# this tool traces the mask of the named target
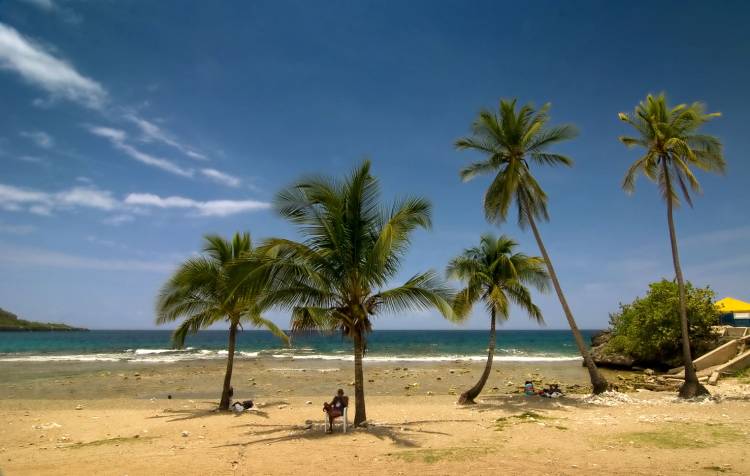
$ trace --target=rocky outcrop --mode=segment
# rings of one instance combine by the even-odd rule
[[[635,359],[627,355],[614,352],[607,348],[607,344],[612,336],[611,331],[600,331],[592,337],[592,344],[591,355],[596,365],[600,367],[623,369],[631,369],[635,363]]]

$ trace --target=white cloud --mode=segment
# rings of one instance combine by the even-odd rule
[[[117,226],[134,221],[136,219],[132,215],[126,214],[120,214],[110,217],[106,218],[101,222],[108,225]]]
[[[28,138],[34,142],[38,146],[45,149],[51,149],[54,145],[54,140],[48,133],[41,131],[27,131],[19,133],[22,136]]]
[[[61,7],[56,1],[50,0],[22,0],[22,1],[35,7],[45,13],[50,14],[57,14],[61,16],[63,20],[69,23],[78,24],[83,20],[80,16],[70,9]]]
[[[54,56],[37,43],[25,37],[13,28],[0,22],[0,68],[16,72],[27,82],[42,88],[54,98],[63,98],[94,109],[101,109],[107,100],[107,92],[98,82],[82,75],[69,63]]]
[[[174,269],[175,263],[170,262],[121,259],[101,259],[64,253],[38,248],[16,246],[6,243],[0,243],[0,263],[7,264],[14,264],[26,266],[50,267],[80,269],[88,269],[110,271],[134,271],[168,273]]]
[[[136,148],[125,142],[127,134],[122,130],[105,127],[89,127],[89,131],[93,134],[107,139],[111,142],[113,146],[132,158],[143,163],[163,170],[173,174],[185,177],[193,177],[194,173],[193,169],[185,169],[166,159],[154,156],[144,152]]]
[[[252,200],[222,200],[200,201],[178,196],[172,196],[163,198],[157,195],[148,193],[136,193],[127,195],[124,203],[129,205],[154,207],[161,208],[177,208],[192,209],[197,211],[199,215],[206,216],[226,216],[246,212],[270,208],[270,203]]]
[[[201,174],[218,183],[232,187],[238,187],[241,183],[240,179],[217,170],[209,168],[204,168],[206,169],[201,169]]]
[[[89,130],[92,134],[102,137],[106,138],[114,142],[121,142],[125,140],[127,136],[125,132],[121,130],[105,127],[90,127]]]
[[[0,184],[0,208],[10,211],[20,211],[27,207],[29,212],[40,215],[50,215],[54,209],[66,209],[80,207],[98,209],[108,211],[119,207],[116,199],[112,197],[111,192],[89,186],[85,187],[78,186],[56,193],[50,193],[16,187],[9,185]]]
[[[32,233],[36,228],[30,225],[17,225],[7,224],[0,222],[0,233],[4,233],[18,235],[24,235]]]
[[[145,119],[134,114],[126,114],[125,118],[138,126],[143,135],[142,140],[145,142],[157,141],[170,146],[180,151],[191,158],[198,160],[207,160],[207,157],[189,146],[180,142],[171,135],[152,122]]]
[[[112,197],[111,192],[105,191],[90,187],[73,187],[73,188],[55,195],[60,204],[71,206],[77,206],[95,208],[103,210],[112,210],[118,207],[118,201]]]
[[[118,211],[116,215],[106,218],[103,222],[110,225],[120,225],[134,220],[132,213],[144,212],[142,207],[169,209],[176,208],[196,211],[199,216],[225,216],[270,208],[270,203],[253,200],[218,200],[200,201],[178,196],[163,197],[148,193],[131,193],[121,202],[109,191],[100,189],[90,185],[73,187],[56,193],[44,192],[10,185],[0,184],[0,209],[8,211],[26,211],[42,216],[50,215],[56,210],[69,210],[79,208],[89,208],[104,211]]]

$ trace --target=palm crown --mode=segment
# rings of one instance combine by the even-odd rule
[[[490,222],[504,222],[513,200],[517,202],[519,224],[524,227],[528,220],[525,211],[538,218],[548,219],[547,196],[530,171],[529,162],[545,165],[572,165],[572,159],[560,154],[547,151],[550,146],[577,136],[577,130],[571,125],[548,127],[550,105],[546,104],[538,110],[527,104],[517,108],[515,99],[509,101],[501,100],[497,114],[488,110],[482,110],[472,125],[470,136],[459,139],[455,144],[457,148],[475,150],[487,155],[486,159],[471,164],[460,171],[462,180],[467,181],[481,174],[492,173],[497,174],[485,195],[484,203],[485,215]]]
[[[543,259],[536,257],[532,257],[514,251],[518,244],[505,235],[496,238],[490,234],[486,234],[481,237],[479,246],[467,249],[459,256],[453,259],[449,264],[447,272],[450,277],[464,282],[466,286],[456,294],[454,307],[456,314],[461,317],[467,317],[474,303],[480,300],[484,302],[489,312],[503,320],[507,319],[509,312],[509,304],[514,303],[522,309],[534,320],[541,323],[543,319],[541,311],[532,301],[531,295],[526,285],[531,285],[542,291],[548,289],[548,277]]]
[[[260,314],[268,308],[256,293],[249,293],[233,284],[231,277],[231,268],[236,261],[253,253],[252,241],[248,233],[236,233],[230,242],[217,235],[209,235],[205,237],[204,256],[190,258],[183,263],[163,287],[157,302],[157,324],[163,324],[184,317],[184,321],[176,329],[173,334],[173,342],[178,347],[183,347],[187,335],[208,327],[218,322],[225,321],[240,325],[243,321],[255,327],[264,327],[286,341],[287,337],[281,329]]]
[[[690,105],[681,104],[673,108],[669,108],[664,93],[657,96],[650,95],[636,107],[633,114],[620,113],[619,118],[634,128],[639,135],[635,137],[623,136],[618,139],[629,147],[641,146],[646,149],[645,154],[630,167],[623,182],[623,188],[629,192],[634,191],[636,178],[639,172],[658,184],[664,200],[671,200],[674,205],[679,204],[679,197],[673,182],[677,184],[686,202],[692,206],[690,191],[700,192],[700,184],[691,170],[691,166],[707,171],[723,173],[725,167],[720,140],[712,136],[696,133],[700,127],[713,118],[720,116],[720,113],[705,113],[705,106],[698,101]]]
[[[298,227],[306,239],[302,242],[280,239],[269,239],[263,248],[274,264],[276,285],[268,298],[275,304],[292,309],[292,330],[339,330],[345,335],[363,336],[372,329],[371,317],[381,311],[397,312],[409,309],[435,307],[447,317],[453,316],[448,300],[452,297],[449,290],[433,271],[417,274],[400,286],[387,290],[383,289],[396,275],[402,258],[409,244],[412,230],[430,227],[430,203],[420,198],[408,198],[395,203],[388,209],[383,209],[378,202],[379,189],[377,180],[370,174],[370,164],[367,160],[343,182],[318,177],[301,181],[277,195],[276,209]]]

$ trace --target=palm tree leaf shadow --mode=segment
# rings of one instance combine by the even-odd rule
[[[535,396],[525,397],[520,398],[513,396],[503,396],[500,395],[483,397],[480,403],[460,407],[461,409],[472,410],[479,412],[499,411],[518,412],[518,411],[541,410],[570,411],[572,407],[584,407],[588,406],[579,399],[567,397],[562,397],[555,399],[544,398]]]
[[[189,420],[206,417],[222,415],[228,415],[229,413],[216,410],[196,409],[183,409],[179,410],[165,409],[161,415],[155,415],[147,418],[152,419],[169,419],[168,422],[173,422]],[[263,411],[255,410],[254,411],[246,412],[234,415],[237,417],[241,417],[245,415],[256,415],[263,418],[268,419],[269,417],[268,413]]]
[[[281,443],[288,441],[304,440],[308,441],[346,437],[347,434],[336,432],[328,434],[323,431],[324,421],[320,420],[306,426],[294,425],[253,425],[268,427],[268,429],[247,432],[249,436],[271,435],[278,432],[287,431],[287,435],[263,438],[242,443],[236,443],[217,446],[219,447],[244,446]],[[380,440],[389,440],[397,446],[404,448],[415,448],[420,446],[418,442],[406,437],[405,433],[411,433],[415,436],[422,434],[431,435],[450,436],[450,433],[414,428],[415,425],[450,422],[469,422],[474,420],[460,419],[453,420],[421,420],[396,424],[385,423],[381,424],[372,424],[366,428],[357,428],[350,430],[358,434],[369,434]]]

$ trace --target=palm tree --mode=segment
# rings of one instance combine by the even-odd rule
[[[216,235],[205,235],[204,256],[189,258],[181,265],[162,288],[157,303],[157,323],[162,324],[185,318],[173,333],[172,338],[175,347],[182,348],[189,333],[195,333],[218,322],[225,321],[229,323],[228,351],[226,370],[219,410],[228,410],[230,402],[230,391],[237,332],[243,323],[267,329],[287,343],[288,339],[282,330],[260,314],[267,308],[256,294],[247,292],[242,288],[235,286],[230,278],[231,266],[236,260],[254,252],[249,233],[236,233],[231,242]],[[258,288],[262,287],[262,283],[254,283]]]
[[[292,309],[291,327],[293,331],[315,330],[338,331],[353,341],[356,409],[354,423],[357,427],[366,421],[363,369],[362,362],[366,347],[367,334],[372,330],[372,318],[383,312],[402,312],[415,309],[435,308],[448,318],[454,316],[449,302],[453,295],[433,271],[417,274],[398,287],[384,289],[396,275],[409,244],[411,232],[417,228],[430,228],[430,203],[423,198],[409,198],[396,202],[387,210],[378,204],[379,192],[378,182],[370,173],[370,162],[365,160],[344,182],[319,177],[302,180],[277,195],[275,205],[279,213],[297,226],[305,240],[300,242],[283,239],[269,239],[263,247],[272,266],[275,283],[269,299],[274,305]]]
[[[466,287],[457,294],[453,304],[456,316],[467,317],[473,305],[480,300],[484,302],[490,314],[490,330],[487,363],[479,381],[470,389],[462,393],[458,401],[459,404],[474,403],[474,399],[480,394],[490,374],[496,343],[496,319],[507,320],[509,316],[509,304],[513,303],[525,310],[529,317],[539,323],[543,323],[542,311],[534,304],[526,284],[530,284],[542,291],[546,290],[548,283],[548,276],[542,258],[529,256],[515,252],[517,243],[505,235],[496,238],[490,234],[486,234],[481,237],[479,246],[467,249],[459,256],[453,259],[448,266],[447,274],[451,278],[460,280],[466,283]]]
[[[501,223],[506,220],[511,205],[515,201],[518,211],[518,224],[523,229],[528,224],[531,228],[547,267],[549,274],[580,353],[589,372],[594,394],[600,393],[608,389],[608,383],[599,372],[581,335],[561,287],[550,258],[537,227],[536,220],[548,220],[547,196],[531,172],[530,165],[572,165],[572,160],[566,156],[548,151],[549,146],[571,139],[578,134],[571,124],[547,128],[549,103],[535,111],[531,105],[525,105],[517,109],[515,99],[511,101],[501,100],[498,115],[488,110],[481,111],[472,126],[471,135],[457,140],[455,144],[459,150],[468,149],[478,151],[487,156],[485,160],[473,163],[460,171],[461,178],[466,182],[478,175],[490,173],[496,174],[484,198],[485,215],[488,221]]]
[[[633,193],[637,176],[640,172],[658,185],[667,206],[667,216],[672,256],[679,292],[679,312],[681,323],[683,359],[685,364],[685,382],[679,390],[680,397],[688,398],[709,393],[699,382],[692,358],[689,337],[689,325],[686,309],[685,284],[680,264],[678,246],[672,209],[680,204],[679,195],[692,207],[691,191],[700,193],[700,184],[691,170],[691,166],[705,171],[723,173],[725,166],[721,143],[716,137],[698,133],[698,129],[712,118],[719,117],[721,113],[705,113],[705,106],[698,102],[689,105],[681,104],[671,109],[663,93],[657,96],[648,95],[645,101],[639,103],[632,115],[620,113],[619,118],[637,131],[637,137],[622,136],[618,139],[628,147],[639,146],[645,148],[645,154],[631,165],[621,186],[629,193]]]

